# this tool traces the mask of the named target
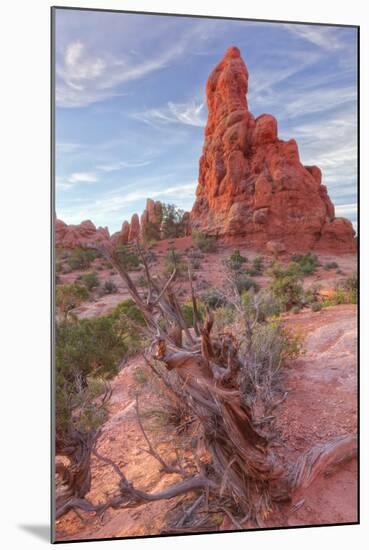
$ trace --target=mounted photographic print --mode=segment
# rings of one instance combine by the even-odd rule
[[[52,8],[53,299],[53,352],[52,517],[54,542],[225,532],[358,523],[357,426],[357,338],[358,44],[359,27],[352,26],[64,8]]]

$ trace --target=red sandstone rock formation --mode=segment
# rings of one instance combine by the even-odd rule
[[[138,214],[133,214],[131,219],[128,238],[128,241],[131,242],[139,240],[140,234],[140,223],[139,219]]]
[[[283,141],[278,138],[277,121],[272,115],[263,114],[255,118],[248,109],[246,96],[248,89],[248,72],[237,47],[231,47],[209,76],[206,87],[208,110],[208,119],[205,131],[205,140],[199,168],[199,178],[195,201],[191,214],[191,225],[207,233],[223,237],[243,236],[249,244],[265,245],[270,241],[292,249],[332,249],[343,252],[355,250],[354,232],[351,222],[342,218],[335,218],[334,207],[328,195],[326,187],[321,184],[321,170],[315,166],[302,166],[295,140]]]
[[[95,242],[104,241],[110,238],[108,229],[100,227],[97,230],[95,226],[90,220],[84,221],[78,225],[67,225],[61,220],[57,219],[55,223],[55,242],[57,247],[66,248],[70,249],[90,243],[93,236]]]
[[[152,199],[148,198],[146,202],[146,207],[141,216],[140,221],[140,226],[141,236],[145,235],[146,229],[150,223],[155,231],[155,228],[159,237],[160,231],[163,217],[163,213],[161,201],[153,201]]]

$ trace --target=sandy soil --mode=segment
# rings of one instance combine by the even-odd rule
[[[64,274],[59,274],[59,282],[62,284],[74,282],[84,273],[95,270],[102,285],[105,281],[110,280],[116,284],[118,291],[114,294],[99,296],[99,291],[93,291],[90,300],[73,311],[80,318],[89,318],[111,313],[118,303],[130,297],[120,277],[111,270],[103,267],[104,263],[100,259],[96,259],[88,270],[79,270]],[[356,264],[357,260],[355,254],[336,255],[319,253],[318,257],[321,264],[312,275],[306,276],[303,283],[305,288],[313,285],[319,285],[322,293],[329,293],[334,287],[338,279],[351,275],[357,269]],[[236,248],[220,244],[216,253],[206,253],[200,261],[200,267],[194,271],[195,278],[194,283],[194,289],[200,296],[208,286],[222,287],[225,275],[224,262]],[[152,267],[153,273],[162,274],[165,257],[169,250],[173,248],[182,253],[185,260],[187,252],[192,244],[191,237],[184,237],[173,240],[164,240],[156,243],[151,247],[156,256],[156,260]],[[265,272],[274,259],[271,255],[264,254],[240,245],[239,250],[248,260],[244,267],[249,267],[255,257],[262,255],[264,260]],[[177,291],[183,300],[189,299],[189,285],[185,278],[177,284]],[[253,277],[255,281],[262,287],[267,286],[270,278],[266,275]],[[336,261],[340,271],[339,275],[335,269],[327,270],[323,267],[326,263]],[[144,274],[142,270],[129,273],[135,282]],[[278,261],[288,264],[292,255],[284,255]]]

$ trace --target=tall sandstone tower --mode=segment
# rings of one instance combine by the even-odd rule
[[[231,239],[242,237],[249,245],[265,246],[269,241],[279,242],[288,249],[309,249],[332,250],[339,252],[350,252],[356,249],[353,226],[346,218],[336,218],[334,207],[328,195],[326,187],[321,183],[322,175],[318,166],[305,166],[300,162],[297,142],[293,139],[285,141],[278,139],[277,121],[272,115],[263,114],[255,118],[248,109],[247,99],[248,85],[248,71],[237,47],[230,47],[209,76],[206,87],[208,114],[203,151],[200,161],[196,199],[191,214],[191,226],[210,234]]]

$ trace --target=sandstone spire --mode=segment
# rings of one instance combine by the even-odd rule
[[[296,140],[283,141],[278,138],[277,120],[271,115],[263,114],[255,118],[248,109],[246,96],[248,89],[248,71],[237,47],[231,47],[210,74],[206,87],[208,114],[203,152],[200,159],[198,184],[195,201],[191,214],[192,225],[208,233],[224,237],[244,236],[249,244],[264,245],[271,240],[278,240],[291,249],[333,248],[342,251],[351,251],[355,249],[354,233],[351,222],[343,218],[335,218],[334,207],[328,195],[326,187],[321,184],[321,173],[318,167],[301,165]]]

